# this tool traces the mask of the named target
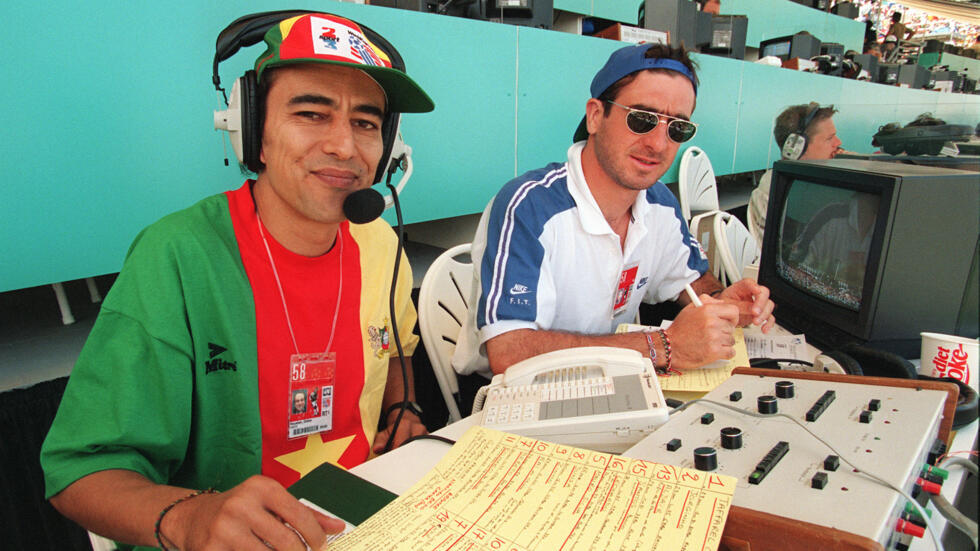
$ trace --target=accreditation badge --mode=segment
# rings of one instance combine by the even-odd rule
[[[293,354],[290,359],[290,367],[288,431],[288,438],[296,438],[312,434],[331,430],[336,370],[336,353]]]
[[[638,262],[624,268],[619,278],[614,296],[613,311],[613,317],[617,316],[625,311],[629,301],[636,279],[638,271]]]

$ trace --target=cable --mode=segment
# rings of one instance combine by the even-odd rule
[[[780,369],[778,365],[780,363],[797,364],[812,367],[813,363],[808,361],[791,358],[774,358],[759,357],[755,358],[750,358],[749,361],[750,367],[766,367],[775,365],[774,369]]]
[[[844,462],[852,467],[857,472],[880,484],[897,492],[916,508],[918,513],[923,519],[934,542],[937,551],[943,551],[941,540],[934,525],[930,522],[927,514],[920,504],[906,492],[878,476],[864,469],[860,469],[826,441],[808,429],[805,425],[795,418],[785,413],[761,414],[731,406],[727,404],[703,398],[690,401],[675,409],[670,412],[671,416],[684,410],[696,403],[703,402],[711,404],[752,417],[763,418],[783,417],[792,421],[818,441],[828,448]]]
[[[930,495],[930,498],[936,508],[947,520],[951,524],[968,536],[972,540],[975,550],[978,546],[978,527],[977,522],[971,519],[962,513],[951,504],[942,495]],[[974,476],[978,476],[978,466],[972,461],[966,458],[960,457],[948,457],[937,466],[946,469],[953,466],[962,467]]]
[[[386,184],[390,190],[396,215],[397,223],[396,229],[397,237],[397,247],[389,296],[389,312],[391,320],[392,330],[401,369],[403,385],[403,398],[401,407],[394,423],[382,453],[389,452],[392,448],[397,430],[406,409],[406,405],[409,401],[409,385],[405,360],[399,334],[395,312],[395,296],[401,257],[404,245],[404,232],[402,212],[400,208],[400,204],[395,187],[391,185],[391,178],[394,171],[390,170],[387,175]]]
[[[947,466],[961,466],[974,475],[978,475],[978,466],[973,462],[967,459],[960,457],[948,457],[938,466],[941,468],[947,468]]]
[[[930,500],[940,514],[952,525],[968,536],[971,540],[975,549],[978,547],[978,528],[977,523],[958,510],[944,497],[940,495],[930,494]]]
[[[428,439],[434,440],[448,444],[451,446],[456,444],[456,441],[442,436],[430,434],[426,434],[422,435],[418,435],[408,438],[401,444],[404,445],[414,441]]]

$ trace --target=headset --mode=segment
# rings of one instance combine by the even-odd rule
[[[360,190],[349,195],[344,202],[344,213],[351,223],[364,223],[376,219],[387,206],[394,206],[397,219],[396,231],[398,238],[389,297],[389,309],[393,336],[401,366],[404,395],[399,414],[394,423],[384,451],[391,449],[397,429],[408,403],[408,385],[407,369],[396,320],[394,300],[404,242],[403,221],[397,196],[412,174],[411,148],[402,141],[400,134],[400,113],[387,109],[382,122],[383,152],[374,179],[375,184],[385,179],[391,194],[382,198],[381,194],[371,188]],[[233,84],[230,98],[225,96],[226,110],[214,112],[214,125],[217,130],[227,130],[238,160],[256,174],[263,167],[260,160],[262,127],[264,114],[259,96],[259,88],[255,71],[249,70]],[[286,19],[316,12],[304,10],[281,10],[256,13],[238,18],[219,33],[216,42],[212,80],[217,91],[225,95],[225,91],[221,86],[218,65],[243,48],[259,43],[270,28]],[[358,25],[367,39],[386,54],[393,68],[406,73],[404,61],[394,46],[372,29],[351,20]],[[404,173],[396,187],[390,183],[391,176],[400,167]]]
[[[241,49],[262,41],[267,31],[275,25],[286,19],[315,12],[304,10],[280,10],[251,14],[238,18],[221,31],[217,37],[212,79],[215,89],[224,95],[228,109],[214,112],[214,127],[219,130],[227,130],[238,161],[251,171],[257,173],[263,167],[260,158],[263,121],[264,114],[259,95],[259,87],[255,71],[249,70],[234,82],[230,99],[225,94],[218,71],[219,63],[229,58]],[[388,109],[382,122],[383,153],[374,178],[374,183],[380,182],[387,173],[391,174],[399,167],[406,172],[396,188],[400,191],[410,175],[410,162],[411,149],[400,139],[400,113]],[[406,73],[404,61],[396,49],[378,33],[356,21],[366,38],[385,53],[393,68]],[[391,205],[391,196],[385,199],[386,207]]]
[[[782,146],[781,154],[784,159],[797,160],[803,155],[806,150],[807,144],[806,130],[813,121],[821,107],[817,102],[811,102],[805,116],[801,119],[801,123],[796,131],[788,135]]]

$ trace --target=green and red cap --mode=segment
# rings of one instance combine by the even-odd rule
[[[385,92],[389,110],[397,112],[428,112],[434,110],[434,103],[421,87],[402,71],[393,67],[388,55],[368,39],[359,25],[345,18],[328,14],[305,14],[284,20],[270,28],[264,36],[268,49],[256,60],[255,69],[257,78],[260,82],[263,72],[271,67],[305,63],[324,63],[352,67],[363,71],[375,80]]]

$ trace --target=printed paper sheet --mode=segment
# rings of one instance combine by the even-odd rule
[[[396,550],[466,551],[489,550],[515,551],[550,550],[635,550],[640,549],[717,550],[737,482],[732,477],[554,444],[474,426],[423,480],[351,532],[330,545],[330,550]]]

